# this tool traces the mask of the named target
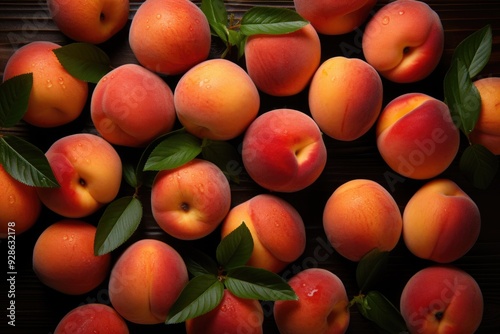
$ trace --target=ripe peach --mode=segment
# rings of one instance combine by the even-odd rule
[[[57,180],[61,186],[56,188],[37,188],[40,199],[45,206],[56,213],[69,218],[80,218],[92,214],[104,205],[114,200],[118,193],[121,182],[122,170],[121,159],[113,147],[101,137],[86,133],[80,133],[62,137],[52,144],[45,154]]]
[[[122,29],[128,21],[129,9],[129,0],[102,0],[89,2],[85,0],[47,0],[47,4],[52,18],[55,23],[61,32],[72,39],[77,41],[98,44],[108,40]]]
[[[129,330],[127,325],[123,318],[111,307],[103,304],[91,303],[93,304],[84,304],[73,309],[62,318],[55,329],[54,334],[81,334],[96,333],[119,334],[128,334]]]
[[[444,30],[439,16],[432,8],[423,1],[405,0],[398,0],[385,5],[371,18],[365,28],[362,41],[362,47],[365,58],[382,76],[394,82],[403,83],[415,82],[424,79],[435,69],[440,61],[444,48]]]
[[[169,86],[157,75],[141,66],[134,64],[125,64],[114,69],[100,80],[93,91],[91,102],[91,117],[97,131],[107,140],[113,144],[138,147],[147,145],[151,141],[158,136],[168,132],[173,128],[176,117],[173,99],[173,93]]]
[[[479,235],[481,223],[480,211],[474,201],[453,181],[446,179],[436,179],[425,184],[411,197],[404,210],[403,217],[403,236],[405,244],[412,253],[418,257],[444,263],[455,261],[467,253],[475,243]]]
[[[443,172],[450,165],[457,154],[460,142],[459,131],[453,122],[447,104],[430,96],[420,93],[407,93],[395,98],[382,111],[377,122],[376,133],[378,150],[385,161],[394,171],[404,176],[415,179],[428,179],[436,176]]]
[[[99,256],[94,255],[94,239],[96,231],[96,227],[86,222],[79,220],[63,219],[49,226],[41,233],[36,242],[33,251],[33,270],[41,282],[49,287],[65,294],[76,295],[87,293],[102,283],[109,273],[111,255],[107,254]]]
[[[321,47],[319,37],[313,26],[309,24],[293,33],[274,35],[267,34],[259,35],[253,35],[249,37],[245,45],[245,60],[247,72],[256,85],[262,92],[275,96],[289,96],[294,95],[302,91],[310,81],[315,71],[320,64],[321,54]]]
[[[147,0],[140,5],[132,20],[129,33],[129,42],[133,53],[141,65],[152,71],[168,75],[181,74],[208,57],[211,45],[211,35],[208,20],[199,7],[190,0]]]
[[[496,155],[500,155],[500,77],[490,77],[489,78],[477,79],[474,83],[480,94],[481,98],[481,109],[479,117],[474,129],[470,134],[470,140],[474,143],[483,145]]]
[[[210,59],[193,67],[181,77],[174,91],[174,101],[178,119],[187,131],[198,137],[216,140],[228,140],[242,134],[249,125],[257,116],[260,105],[260,97],[257,88],[246,72],[239,66],[231,61],[224,59]]]
[[[284,108],[271,110],[259,116],[249,127],[244,136],[242,150],[242,157],[245,168],[249,175],[257,184],[271,191],[286,192],[293,192],[304,189],[316,181],[322,172],[326,164],[327,153],[320,129],[311,117],[295,109]]]
[[[367,18],[371,10],[377,2],[376,0],[317,0],[313,1],[303,0],[294,0],[295,10],[302,16],[309,21],[319,33],[327,35],[338,35],[348,33],[354,30],[362,24]]]
[[[305,249],[306,241],[305,229],[303,221],[298,211],[290,204],[284,200],[274,195],[264,194],[260,194],[255,196],[244,202],[232,208],[222,224],[221,235],[224,237],[238,227],[244,222],[249,229],[252,235],[254,243],[254,248],[250,259],[247,265],[263,268],[277,273],[281,271],[285,266],[299,258]]]
[[[365,179],[354,179],[341,185],[332,193],[325,206],[323,216],[323,224],[328,240],[339,254],[352,261],[358,261],[369,252],[376,248],[382,251],[391,251],[399,241],[402,230],[402,217],[398,206],[391,194],[377,182]]]
[[[6,64],[3,77],[4,81],[20,74],[33,73],[33,84],[29,100],[28,108],[23,118],[26,122],[39,127],[54,127],[66,124],[74,120],[80,116],[87,101],[88,93],[88,84],[71,76],[60,64],[53,50],[60,47],[57,43],[45,41],[36,41],[25,45],[15,51]]]
[[[225,289],[223,298],[219,305],[214,309],[198,317],[190,319],[186,321],[186,330],[187,334],[196,334],[200,333],[209,334],[217,334],[221,333],[230,334],[236,334],[240,333],[251,334],[263,334],[262,325],[264,319],[262,307],[258,301],[253,299],[243,299],[235,296]]]
[[[349,325],[350,320],[349,301],[346,290],[343,283],[338,276],[325,269],[319,268],[309,268],[298,273],[289,280],[289,284],[298,296],[298,301],[276,301],[274,305],[274,317],[280,333],[294,334],[311,333],[325,334],[330,333],[345,333]]]
[[[483,313],[483,297],[480,287],[472,276],[457,267],[438,265],[425,268],[419,271],[410,278],[403,289],[400,301],[400,310],[410,332],[423,334],[432,333],[474,333],[478,328],[481,322]]]
[[[114,265],[109,281],[109,295],[111,303],[117,312],[128,321],[140,324],[157,324],[165,321],[171,307],[188,281],[187,269],[182,258],[176,250],[164,242],[152,239],[141,239],[127,248]]]
[[[4,167],[0,164],[0,238],[7,238],[9,231],[9,227],[12,227],[11,231],[15,231],[15,235],[19,235],[28,230],[36,223],[41,211],[41,202],[37,193],[36,188],[23,184],[15,179],[5,171]]]
[[[382,81],[378,73],[371,65],[360,59],[337,56],[324,61],[316,72],[312,80],[309,91],[309,107],[313,118],[324,133],[333,138],[346,141],[357,139],[366,133],[375,123],[382,109],[383,91]]]

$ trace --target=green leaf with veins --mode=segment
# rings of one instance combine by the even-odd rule
[[[7,128],[16,125],[23,117],[27,110],[33,82],[33,73],[28,73],[12,77],[0,84],[0,128]]]
[[[381,251],[376,248],[367,254],[358,262],[356,270],[356,280],[361,293],[372,289],[376,283],[380,280],[381,276],[385,271],[387,267],[389,252],[385,251]]]
[[[188,271],[194,276],[197,276],[206,274],[219,275],[219,268],[217,264],[213,259],[203,252],[196,249],[191,250],[189,256],[185,260]]]
[[[194,159],[202,152],[202,141],[198,138],[188,133],[182,132],[180,133],[176,133],[163,139],[152,151],[145,164],[144,171],[158,171],[177,168]]]
[[[306,20],[295,11],[287,8],[271,7],[261,7],[257,6],[250,9],[243,15],[240,26],[240,30],[244,35],[249,36],[259,34],[284,34],[296,31],[310,23]]]
[[[464,63],[468,70],[471,78],[472,78],[479,74],[489,61],[492,49],[492,33],[491,26],[488,25],[475,32],[463,40],[456,48],[453,54],[452,63],[455,63],[459,59]]]
[[[228,37],[229,31],[227,26],[228,24],[228,14],[223,0],[202,0],[201,5],[201,10],[205,15],[210,26],[212,33],[222,39],[226,44],[229,40]]]
[[[461,156],[459,165],[461,170],[465,175],[466,178],[476,187],[480,189],[485,189],[489,187],[499,169],[499,164],[498,157],[495,155],[485,147],[479,144],[472,144],[465,149]]]
[[[250,258],[254,245],[252,236],[244,221],[242,224],[222,239],[216,250],[216,256],[218,264],[226,270],[245,265]]]

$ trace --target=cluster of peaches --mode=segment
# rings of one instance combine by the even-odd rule
[[[0,214],[2,222],[15,220],[18,234],[30,228],[39,216],[42,204],[63,218],[42,232],[33,250],[33,270],[44,284],[65,294],[86,294],[109,277],[109,294],[112,307],[92,304],[79,307],[62,319],[54,333],[87,333],[91,328],[112,333],[128,333],[126,320],[138,324],[164,323],[169,310],[188,280],[186,265],[176,249],[163,242],[151,239],[139,240],[124,251],[111,269],[111,254],[94,256],[95,227],[84,219],[115,199],[122,185],[122,162],[115,146],[142,148],[180,124],[187,132],[201,139],[226,141],[242,137],[241,151],[244,168],[253,181],[267,191],[241,203],[232,203],[231,185],[226,175],[214,163],[198,158],[175,169],[159,171],[151,188],[151,210],[156,223],[170,236],[183,240],[200,240],[219,229],[223,238],[245,221],[254,239],[254,251],[248,264],[278,273],[299,258],[306,248],[306,230],[301,215],[278,194],[296,192],[311,186],[323,172],[328,161],[324,135],[340,141],[355,141],[376,126],[376,144],[385,163],[400,177],[430,181],[417,191],[401,212],[394,198],[382,185],[367,179],[353,179],[338,187],[324,205],[323,229],[334,250],[351,261],[359,261],[372,250],[391,251],[401,239],[414,255],[437,263],[415,274],[401,292],[400,311],[411,333],[452,333],[459,327],[462,333],[473,333],[481,323],[483,298],[476,280],[461,269],[446,265],[465,255],[477,240],[482,222],[477,204],[454,182],[438,176],[449,167],[459,150],[460,134],[445,102],[418,92],[403,94],[383,107],[383,78],[398,83],[414,83],[428,76],[437,66],[443,53],[444,33],[440,19],[428,4],[413,0],[396,0],[373,12],[376,0],[322,1],[294,0],[295,10],[310,23],[293,33],[278,35],[250,35],[245,46],[245,67],[226,59],[209,59],[212,35],[207,17],[196,4],[187,0],[145,0],[132,18],[128,43],[139,64],[123,64],[108,72],[90,91],[89,84],[68,74],[52,51],[60,46],[49,41],[34,41],[18,49],[9,60],[4,71],[4,80],[24,73],[33,72],[33,87],[24,121],[34,126],[48,128],[66,124],[78,118],[90,98],[90,112],[97,134],[81,133],[59,138],[45,153],[60,186],[56,188],[31,188],[16,182],[1,168]],[[274,304],[274,317],[281,333],[344,333],[349,327],[349,300],[343,284],[335,274],[324,269],[306,269],[288,280],[299,301],[279,301]],[[47,0],[53,19],[63,34],[76,41],[100,44],[122,30],[129,19],[129,0],[102,0],[83,8],[84,1]],[[263,310],[258,301],[239,299],[226,291],[222,302],[215,310],[186,322],[187,333],[237,333],[262,333]],[[500,78],[487,78],[474,82],[482,97],[481,116],[470,138],[500,155]],[[366,22],[362,42],[364,59],[336,56],[321,63],[320,35],[341,35],[352,31]],[[283,108],[260,112],[261,93],[279,97],[292,96],[308,88],[308,111]],[[163,75],[180,75],[175,89],[164,82]]]

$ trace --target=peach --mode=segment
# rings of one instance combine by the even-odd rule
[[[402,216],[396,202],[389,192],[378,183],[367,179],[354,179],[339,186],[332,194],[325,205],[323,215],[323,226],[328,239],[334,249],[342,256],[352,261],[358,261],[373,249],[377,249],[381,251],[390,251],[398,244],[402,231]]]
[[[358,27],[366,20],[370,12],[377,2],[376,0],[317,0],[313,1],[303,0],[294,0],[295,10],[302,16],[310,22],[319,33],[327,35],[336,35],[345,34],[355,30]]]
[[[321,44],[317,33],[312,25],[308,24],[302,28],[292,33],[274,35],[266,34],[250,36],[245,45],[245,58],[246,70],[258,89],[267,94],[274,96],[289,96],[294,95],[302,91],[310,81],[321,60]]]
[[[370,64],[386,78],[394,82],[403,83],[415,82],[426,78],[439,64],[444,48],[444,30],[439,16],[426,2],[410,0],[399,0],[388,3],[384,6],[370,19],[365,28],[362,40],[362,48],[366,61]]]
[[[169,311],[184,287],[188,282],[188,274],[186,266],[182,258],[177,251],[166,243],[153,239],[140,239],[127,248],[118,259],[111,272],[109,283],[109,295],[111,303],[117,312],[128,321],[140,324],[156,324],[165,322]]]
[[[293,192],[301,190],[309,186],[319,178],[326,164],[327,153],[320,129],[312,118],[298,110],[285,108],[276,109],[266,112],[255,119],[245,133],[242,148],[242,157],[244,166],[249,175],[257,184],[271,191],[284,192]]]
[[[127,325],[123,318],[111,307],[103,304],[92,303],[90,304],[85,304],[77,307],[68,312],[59,322],[53,334],[79,334],[96,333],[119,334],[128,334],[129,330]]]
[[[474,129],[470,134],[470,138],[471,142],[482,145],[489,149],[494,155],[500,155],[500,77],[490,77],[476,80],[474,83],[480,94],[481,98],[481,109],[479,117]]]
[[[472,276],[457,267],[451,266],[437,265],[422,269],[413,275],[407,282],[402,292],[400,300],[400,310],[410,333],[435,333],[439,334],[450,333],[474,333],[478,328],[481,322],[483,313],[483,297],[480,287]]]
[[[176,120],[173,98],[173,93],[169,86],[157,75],[141,66],[134,64],[125,64],[114,69],[98,82],[93,92],[91,102],[91,117],[96,129],[104,139],[108,140],[111,144],[136,147],[144,146],[160,135],[167,133],[172,129]]]
[[[121,183],[122,169],[121,160],[117,152],[107,141],[96,135],[85,133],[80,133],[62,137],[52,144],[45,154],[49,163],[60,186],[56,188],[37,188],[38,194],[43,204],[52,211],[68,218],[80,218],[94,213],[104,205],[114,200],[118,193]]]
[[[177,168],[159,172],[154,181],[151,193],[151,206],[153,217],[162,229],[175,238],[186,240],[198,239],[206,236],[216,229],[230,210],[231,200],[231,192],[228,180],[221,170],[214,164],[208,161],[200,159],[195,159]]]
[[[365,134],[375,123],[382,109],[383,91],[382,81],[376,70],[370,65],[361,59],[336,56],[324,61],[314,75],[310,86],[308,99],[311,116],[326,135],[339,140],[348,141],[354,140]]]
[[[125,27],[128,20],[129,12],[129,0],[100,0],[91,2],[84,0],[46,0],[52,19],[62,33],[76,41],[97,44],[105,42]]]
[[[133,53],[141,65],[152,71],[168,75],[182,74],[190,68],[208,58],[211,45],[211,35],[208,20],[199,7],[189,0],[147,0],[141,4],[133,17],[129,32],[129,42]]]
[[[459,130],[453,123],[448,107],[445,103],[423,93],[407,93],[393,99],[382,111],[377,122],[376,128],[377,146],[382,157],[390,168],[403,176],[415,179],[427,179],[437,176],[448,168],[457,154],[460,142]]]
[[[276,273],[281,271],[285,266],[299,258],[304,251],[306,243],[306,235],[303,221],[298,211],[289,203],[277,196],[266,194],[259,194],[240,204],[232,208],[222,223],[221,235],[224,237],[241,225],[243,221],[251,232],[254,243],[254,247],[253,252],[247,264],[248,265],[265,269]]]
[[[2,165],[0,165],[0,238],[7,238],[10,232],[15,231],[15,235],[19,235],[28,230],[36,223],[41,211],[41,202],[37,193],[36,188],[29,186],[18,181],[8,174]]]
[[[325,269],[319,268],[308,268],[298,273],[289,280],[289,284],[298,296],[298,301],[276,301],[274,305],[274,318],[280,333],[294,334],[311,333],[323,334],[332,333],[345,333],[349,325],[350,320],[349,303],[348,297],[343,283],[338,276]]]
[[[6,64],[3,77],[4,81],[20,74],[33,73],[33,85],[29,99],[28,108],[22,120],[32,125],[46,128],[59,126],[69,123],[79,117],[87,101],[88,93],[88,84],[71,76],[60,64],[53,50],[60,47],[57,43],[45,41],[36,41],[25,45],[15,51],[11,56]]]
[[[111,255],[107,254],[99,256],[94,255],[94,239],[96,231],[96,227],[84,221],[69,219],[63,219],[52,224],[41,233],[36,242],[33,251],[33,269],[36,275],[42,283],[53,289],[68,295],[80,295],[89,292],[101,284],[109,274]]]
[[[193,67],[181,77],[174,91],[174,101],[178,119],[187,131],[198,137],[216,140],[228,140],[236,137],[244,132],[249,125],[257,116],[260,105],[260,97],[257,88],[246,72],[239,66],[231,61],[224,59],[210,59]]]
[[[412,253],[418,257],[444,263],[455,261],[467,253],[475,243],[479,235],[481,223],[480,211],[474,201],[453,181],[446,179],[435,179],[422,186],[410,199],[406,205],[403,215],[403,236],[405,244]]]
[[[235,296],[225,289],[224,294],[221,302],[216,308],[198,317],[186,320],[186,334],[196,334],[200,333],[209,334],[220,334],[218,333],[233,334],[241,333],[250,334],[263,334],[262,326],[264,318],[262,307],[258,301],[253,299],[243,299]]]

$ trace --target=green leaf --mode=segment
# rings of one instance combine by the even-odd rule
[[[197,157],[202,151],[200,139],[188,133],[178,133],[171,136],[169,136],[162,141],[154,148],[144,166],[144,170],[148,171],[158,171],[177,168]]]
[[[210,257],[206,254],[196,249],[192,249],[190,253],[188,258],[185,260],[188,271],[194,276],[197,276],[207,274],[218,275],[218,266],[216,262]]]
[[[379,280],[387,267],[389,252],[385,251],[381,251],[378,249],[374,249],[363,257],[359,262],[356,269],[356,280],[360,291],[364,292],[372,289],[373,287]]]
[[[124,163],[122,164],[123,168],[123,175],[125,180],[127,184],[134,188],[137,188],[139,183],[138,182],[137,176],[135,172],[135,169],[133,165],[129,163]]]
[[[475,32],[463,40],[456,48],[453,54],[452,63],[456,62],[457,59],[461,59],[465,64],[472,78],[479,74],[484,67],[488,62],[490,58],[492,47],[492,33],[491,26],[488,25]]]
[[[165,324],[171,324],[183,322],[189,319],[194,318],[210,311],[217,307],[221,301],[224,293],[224,288],[223,283],[218,280],[217,276],[207,274],[197,276],[190,280],[182,291],[180,295],[170,309]]]
[[[228,14],[223,0],[202,0],[201,5],[201,10],[205,15],[207,19],[211,29],[213,33],[220,38],[225,42],[228,42],[228,30],[227,26],[228,20]]]
[[[136,197],[122,197],[108,205],[99,221],[94,241],[94,251],[95,255],[104,255],[114,250],[128,240],[136,230],[142,218],[143,211],[141,202]]]
[[[249,259],[252,253],[254,245],[252,236],[244,221],[242,224],[221,240],[216,250],[216,257],[219,264],[221,266],[226,270],[245,265]]]
[[[27,110],[33,82],[33,73],[26,73],[11,78],[4,81],[0,86],[0,126],[5,128],[15,126],[22,118]]]
[[[219,141],[204,139],[202,146],[202,157],[218,166],[227,177],[237,183],[239,182],[239,176],[243,170],[241,156],[233,145],[226,141]]]
[[[96,83],[111,70],[110,60],[107,54],[101,49],[95,45],[88,43],[77,42],[79,43],[72,43],[53,50],[62,66],[73,76],[78,79],[92,83]]]
[[[281,277],[274,273],[264,269],[248,266],[242,266],[228,270],[224,283],[227,289],[236,296],[242,298],[246,298],[269,301],[284,300],[298,300],[298,298],[294,291],[286,281]]]
[[[256,6],[247,11],[243,16],[241,21],[240,30],[244,35],[249,36],[259,34],[283,34],[293,32],[307,25],[309,22],[302,17],[295,11],[287,8],[269,7],[262,7]]]
[[[480,189],[486,189],[491,183],[499,169],[499,164],[498,157],[495,155],[485,147],[479,144],[472,144],[465,149],[461,156],[459,167],[469,181],[473,183],[474,186]]]
[[[58,182],[44,153],[37,147],[21,138],[14,136],[4,136],[0,138],[0,163],[4,168],[12,177],[20,182],[30,186],[43,187],[59,187]]]

